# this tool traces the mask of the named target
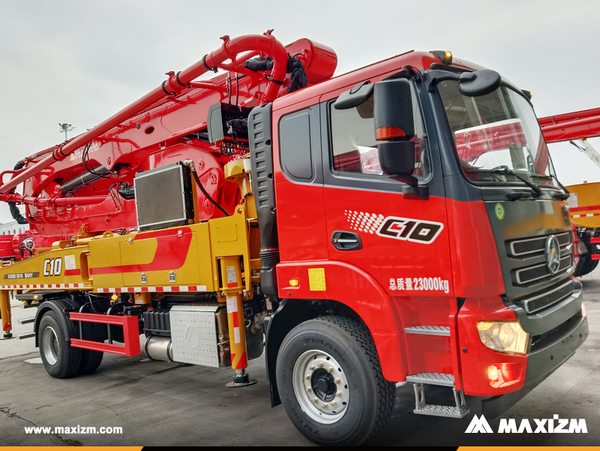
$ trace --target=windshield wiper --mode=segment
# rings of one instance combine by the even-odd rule
[[[519,175],[514,171],[510,169],[506,166],[500,166],[489,170],[489,172],[495,173],[512,175],[525,183],[529,187],[532,189],[534,197],[538,197],[543,194],[542,190],[532,182]]]
[[[550,195],[555,199],[563,201],[566,200],[570,197],[570,191],[560,182],[556,176],[557,175],[550,174],[548,175],[540,176],[538,177],[543,177],[553,179],[555,180],[557,184],[564,192],[554,192]]]
[[[565,193],[554,193],[552,196],[553,198],[561,200],[565,200],[569,198],[570,196],[570,192],[558,179],[555,175],[552,174],[548,176],[552,178],[553,178],[564,192]]]

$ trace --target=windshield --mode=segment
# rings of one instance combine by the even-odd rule
[[[522,95],[503,85],[491,94],[475,97],[464,96],[459,92],[458,81],[444,81],[438,85],[463,171],[469,179],[475,182],[510,183],[522,183],[516,176],[509,174],[508,169],[536,184],[555,185],[553,177],[554,173],[546,144],[543,139],[540,127],[530,104]]]

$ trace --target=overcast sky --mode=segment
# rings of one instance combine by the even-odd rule
[[[58,123],[68,122],[74,126],[72,136],[94,126],[162,83],[166,71],[184,69],[221,45],[220,36],[264,33],[269,28],[284,45],[304,37],[326,44],[336,51],[339,63],[336,75],[409,50],[449,49],[456,56],[496,70],[521,88],[531,90],[538,117],[591,108],[600,107],[600,0],[550,0],[458,1],[438,0],[300,1],[114,0],[93,1],[75,0],[0,0],[0,170],[11,169],[18,160],[62,141]],[[600,170],[570,144],[551,145],[551,153],[560,179],[565,184],[600,180]],[[7,206],[0,205],[0,222],[11,220]],[[590,141],[600,150],[600,139]]]

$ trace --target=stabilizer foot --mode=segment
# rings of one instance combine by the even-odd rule
[[[253,385],[257,383],[258,380],[250,379],[248,374],[243,370],[236,370],[236,375],[233,377],[233,381],[226,384],[227,387],[232,388],[243,387]]]

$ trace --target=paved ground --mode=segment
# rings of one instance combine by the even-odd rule
[[[271,409],[263,358],[249,362],[250,376],[259,380],[256,385],[240,389],[229,389],[224,386],[231,379],[228,370],[147,361],[142,357],[124,357],[107,355],[99,370],[94,375],[67,380],[53,379],[45,372],[32,338],[22,340],[0,340],[0,446],[21,445],[221,445],[312,446],[289,421],[282,406]],[[564,419],[586,418],[588,434],[465,434],[472,415],[462,420],[419,416],[411,413],[414,401],[410,384],[398,388],[395,411],[389,425],[370,445],[435,445],[439,446],[478,445],[585,445],[600,446],[600,285],[600,267],[595,272],[582,278],[590,327],[590,336],[574,357],[522,400],[504,414],[502,418],[527,419],[535,429],[534,419],[552,419],[555,414]],[[30,435],[25,433],[25,427],[36,426],[123,427],[123,433],[114,435],[61,434]],[[23,309],[15,301],[13,311],[16,335],[31,331],[31,324],[19,325],[17,319],[35,316],[35,310]],[[498,419],[489,421],[493,430],[497,431]]]

